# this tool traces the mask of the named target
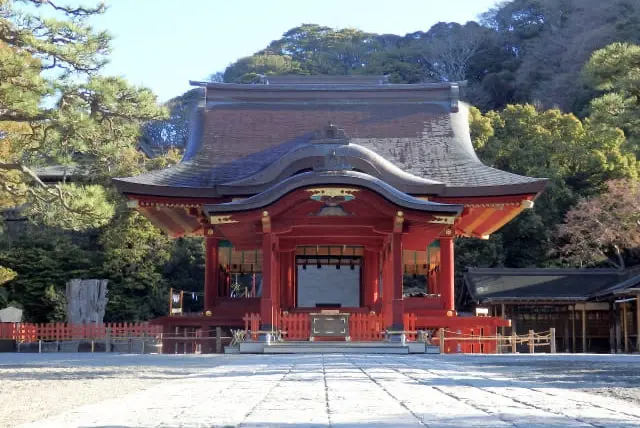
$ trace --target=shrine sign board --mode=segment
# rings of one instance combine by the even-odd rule
[[[337,310],[333,311],[328,310],[310,314],[311,328],[311,335],[310,339],[314,341],[314,337],[334,337],[347,339],[349,336],[349,313],[341,313]]]

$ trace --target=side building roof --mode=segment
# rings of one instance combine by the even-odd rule
[[[544,188],[546,180],[515,175],[483,165],[474,152],[469,133],[468,106],[459,101],[459,85],[455,83],[400,85],[387,84],[371,78],[274,77],[264,84],[248,85],[209,83],[194,83],[205,88],[205,98],[195,114],[191,136],[182,162],[174,167],[134,177],[116,179],[116,186],[124,193],[161,196],[212,197],[256,194],[301,171],[334,169],[359,171],[393,184],[399,191],[418,195],[461,196],[487,196],[537,194]]]
[[[520,269],[498,268],[469,268],[464,277],[466,286],[473,300],[481,302],[550,301],[564,302],[590,300],[594,295],[620,283],[623,276],[620,270],[614,269]]]

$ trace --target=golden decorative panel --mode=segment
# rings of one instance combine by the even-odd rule
[[[435,215],[433,219],[429,221],[429,223],[436,224],[454,224],[456,217],[452,216],[439,216]]]
[[[215,225],[220,224],[238,223],[238,221],[232,219],[232,216],[228,215],[225,216],[222,215],[218,216],[211,216],[210,219],[210,223]]]
[[[355,188],[314,188],[305,190],[310,193],[311,193],[310,198],[317,201],[324,202],[332,202],[334,203],[351,201],[351,200],[355,199],[355,194],[360,190]]]

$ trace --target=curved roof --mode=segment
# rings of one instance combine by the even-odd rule
[[[378,84],[363,80],[338,79],[333,83],[326,78],[320,82],[296,78],[263,85],[206,84],[206,100],[196,113],[191,136],[182,162],[175,167],[134,177],[115,179],[117,187],[124,193],[170,196],[213,197],[257,194],[301,170],[358,170],[391,184],[402,192],[418,195],[463,196],[487,196],[537,194],[544,188],[546,180],[515,175],[483,165],[474,153],[469,133],[468,106],[458,101],[458,86],[454,83],[407,85]]]
[[[367,174],[353,171],[326,171],[324,172],[305,172],[288,178],[279,182],[272,187],[261,193],[251,197],[227,203],[211,205],[207,205],[205,209],[209,214],[245,211],[263,208],[273,203],[288,193],[303,188],[320,185],[347,185],[372,190],[397,206],[412,210],[442,213],[457,216],[464,210],[464,205],[436,203],[416,198],[400,191],[383,181]]]

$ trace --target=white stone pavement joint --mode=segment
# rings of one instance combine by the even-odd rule
[[[357,365],[353,362],[352,358],[348,358],[348,360],[354,367],[360,371],[372,382],[381,389],[393,399],[399,403],[405,410],[413,416],[420,425],[424,426],[428,426],[424,422],[420,416],[415,413],[400,399],[393,394],[388,390],[379,382],[364,370],[361,366]]]
[[[259,406],[265,402],[269,396],[283,381],[289,374],[291,374],[296,365],[292,364],[279,380],[274,383],[261,400],[258,401],[248,412],[241,423],[237,425],[240,428],[247,425],[246,424],[247,419],[249,419],[259,407]]]

